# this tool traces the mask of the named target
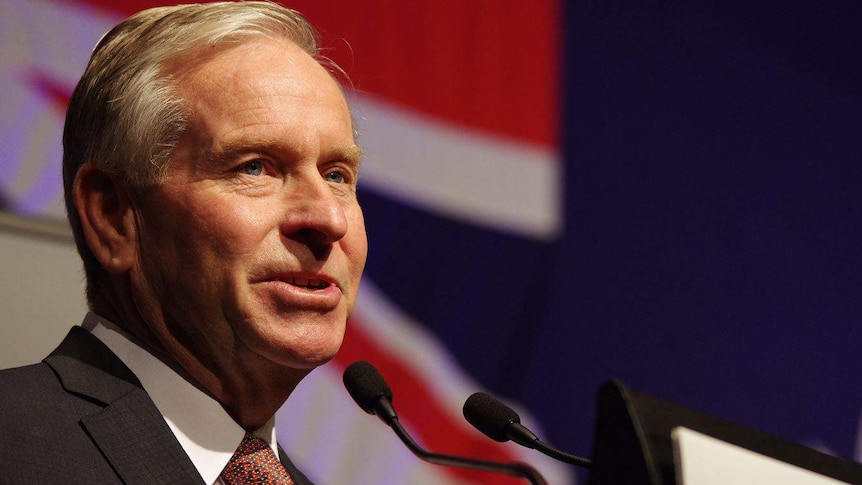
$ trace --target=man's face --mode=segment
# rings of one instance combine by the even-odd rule
[[[177,344],[214,373],[235,372],[238,361],[248,367],[268,362],[306,371],[332,358],[342,343],[346,320],[354,305],[367,248],[363,217],[355,195],[359,158],[347,104],[338,86],[318,63],[291,42],[266,39],[207,54],[174,69],[180,94],[192,115],[189,128],[180,139],[163,184],[139,191],[139,259],[132,271],[133,292],[138,311],[165,347]]]

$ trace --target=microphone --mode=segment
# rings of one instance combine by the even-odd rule
[[[516,412],[508,406],[495,398],[485,393],[477,392],[468,398],[463,407],[463,413],[468,422],[488,437],[499,442],[513,441],[521,445],[538,451],[557,460],[570,464],[586,468],[590,468],[592,462],[587,459],[559,450],[539,440],[537,436],[520,423],[520,418]]]
[[[348,366],[343,375],[344,385],[353,399],[365,412],[377,416],[391,428],[412,453],[422,460],[434,464],[458,467],[503,474],[524,478],[534,485],[547,485],[547,483],[537,470],[523,463],[515,462],[499,462],[448,455],[429,452],[419,446],[401,425],[392,403],[392,391],[375,367],[367,361],[358,361]]]

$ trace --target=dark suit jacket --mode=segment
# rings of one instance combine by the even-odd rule
[[[204,484],[203,480],[134,374],[98,339],[80,327],[74,327],[56,350],[40,364],[0,371],[0,484],[105,484],[145,485],[168,484]],[[297,485],[312,484],[281,451],[280,458]]]

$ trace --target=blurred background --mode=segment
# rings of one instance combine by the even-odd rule
[[[471,429],[460,416],[462,403],[473,391],[488,391],[511,403],[542,438],[570,452],[590,455],[596,392],[603,382],[618,377],[630,387],[850,459],[862,459],[859,423],[862,393],[856,374],[862,340],[862,191],[862,4],[852,1],[679,1],[445,0],[383,1],[301,0],[284,4],[303,12],[319,30],[326,53],[350,75],[349,97],[366,154],[359,188],[371,245],[366,275],[342,353],[303,382],[279,415],[279,441],[313,479],[322,484],[423,483],[507,483],[495,477],[447,470],[418,462],[379,421],[359,411],[341,387],[341,371],[355,359],[371,360],[389,381],[404,425],[431,450],[534,463],[551,483],[575,483],[576,473],[509,443],[498,446]],[[0,0],[0,86],[5,94],[0,113],[0,289],[2,368],[40,360],[84,314],[82,272],[63,224],[60,145],[65,104],[94,44],[108,28],[136,10],[172,2],[88,0]]]

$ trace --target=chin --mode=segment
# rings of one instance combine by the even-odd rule
[[[318,367],[327,363],[333,359],[337,352],[337,348],[335,351],[319,352],[310,354],[306,353],[287,352],[281,355],[281,358],[275,361],[284,367],[299,370],[310,371]]]
[[[340,348],[343,340],[344,332],[327,332],[323,335],[316,334],[298,338],[294,338],[287,342],[283,342],[279,345],[272,346],[268,349],[272,354],[270,359],[285,367],[309,371],[332,360]]]
[[[327,314],[302,313],[298,312],[290,315],[280,315],[274,318],[272,314],[243,318],[240,323],[233,325],[236,336],[250,352],[281,367],[302,370],[309,370],[329,362],[337,353],[342,345],[346,328],[346,316],[341,312],[334,312]]]

